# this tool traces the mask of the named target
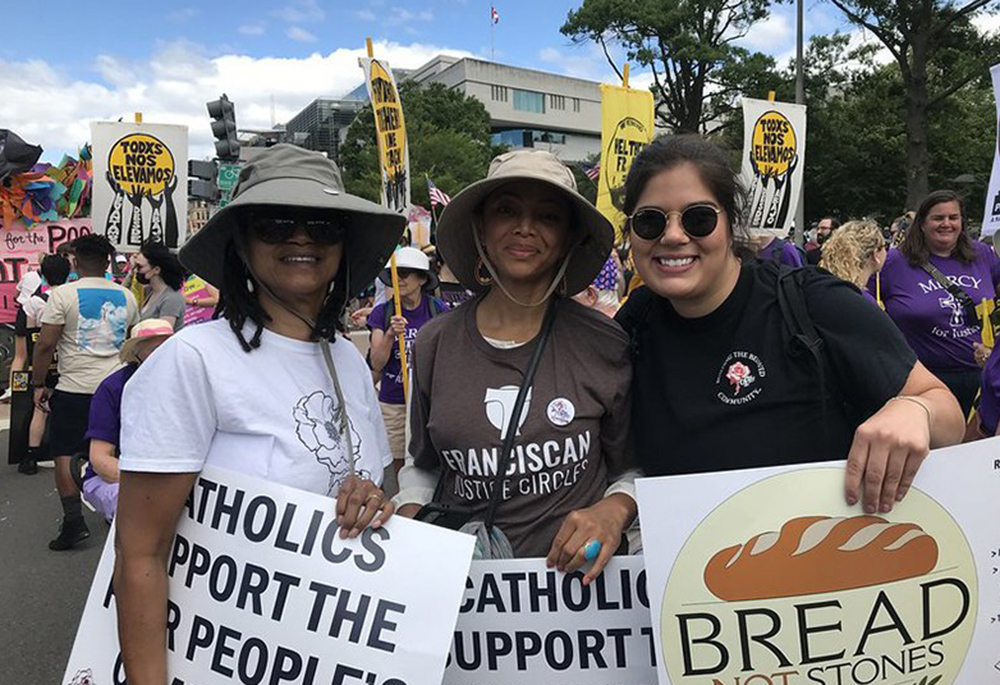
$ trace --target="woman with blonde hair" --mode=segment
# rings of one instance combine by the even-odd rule
[[[874,303],[876,298],[866,290],[867,283],[884,265],[887,253],[886,241],[880,227],[873,220],[857,220],[847,222],[826,241],[822,248],[822,257],[818,265],[836,276],[858,287],[864,296]]]

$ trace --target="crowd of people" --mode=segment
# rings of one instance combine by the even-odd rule
[[[611,557],[643,548],[633,483],[635,478],[820,461],[844,461],[843,497],[869,514],[888,513],[906,494],[929,449],[996,434],[1000,401],[1000,357],[983,344],[1000,283],[1000,259],[992,247],[971,238],[961,196],[940,190],[885,229],[870,219],[819,221],[804,250],[793,242],[749,227],[739,178],[722,149],[696,136],[663,136],[637,155],[622,191],[628,251],[615,250],[613,225],[578,192],[573,173],[550,152],[520,149],[495,158],[485,178],[457,193],[437,222],[435,248],[400,247],[404,218],[345,191],[337,165],[319,154],[277,144],[244,167],[232,200],[175,255],[153,242],[131,257],[124,286],[107,269],[120,264],[107,240],[95,234],[76,239],[68,256],[51,255],[21,288],[20,367],[31,361],[36,411],[22,473],[33,473],[44,441],[54,464],[65,521],[51,549],[68,549],[88,536],[80,511],[80,471],[84,497],[109,519],[117,515],[118,549],[115,576],[124,659],[131,683],[163,682],[165,673],[166,559],[178,516],[199,471],[208,463],[333,497],[344,538],[399,514],[476,535],[477,558],[542,557],[561,572],[585,569],[585,582],[593,582]],[[370,331],[360,350],[345,334],[347,323]],[[396,289],[388,263],[395,250]]]

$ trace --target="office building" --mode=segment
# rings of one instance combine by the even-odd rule
[[[367,101],[356,99],[318,98],[311,103],[285,124],[285,131],[292,136],[292,140],[297,144],[308,149],[323,152],[331,159],[338,160],[338,148],[344,141],[348,127]]]
[[[490,115],[494,142],[514,148],[531,147],[550,150],[566,162],[578,162],[600,152],[601,116],[600,88],[597,82],[531,69],[513,67],[474,58],[462,58],[440,55],[410,74],[409,78],[424,84],[440,83],[481,100]]]

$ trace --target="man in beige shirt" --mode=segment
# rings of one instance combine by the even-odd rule
[[[41,330],[34,352],[34,397],[37,410],[50,413],[50,437],[49,450],[56,464],[55,476],[64,514],[64,519],[58,536],[49,543],[49,549],[59,551],[68,549],[90,536],[82,515],[80,494],[70,471],[71,456],[87,449],[85,437],[92,395],[102,380],[120,367],[118,354],[131,327],[138,319],[136,302],[130,291],[103,277],[115,250],[104,236],[92,234],[77,239],[73,244],[79,279],[53,289],[40,318]],[[45,386],[45,374],[57,350],[59,379],[54,391]]]

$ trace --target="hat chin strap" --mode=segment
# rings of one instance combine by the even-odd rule
[[[321,336],[318,341],[327,371],[331,379],[340,408],[340,427],[345,443],[349,477],[355,475],[355,458],[347,408],[338,375],[335,367],[330,349],[330,339],[325,336]],[[302,314],[283,300],[265,283],[257,277],[245,253],[242,245],[238,245],[238,253],[251,276],[260,288],[282,308],[297,318],[315,331],[317,322]],[[349,263],[346,267],[346,277],[349,289],[350,280]],[[335,279],[331,283],[327,298],[333,291]]]
[[[495,283],[506,297],[518,305],[527,308],[535,308],[545,303],[553,294],[564,276],[577,244],[571,246],[552,282],[542,297],[534,303],[525,303],[513,296],[505,286],[487,256],[480,240],[479,233],[479,222],[474,222],[473,231],[474,243],[479,257],[489,272]]]

